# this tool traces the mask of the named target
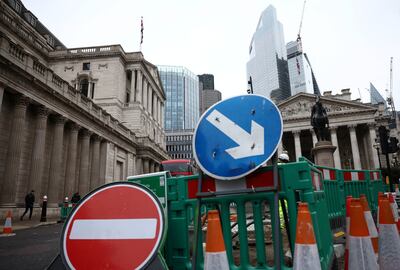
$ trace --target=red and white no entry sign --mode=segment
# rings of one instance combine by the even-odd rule
[[[142,269],[155,257],[163,237],[164,227],[164,215],[162,206],[153,193],[146,188],[138,184],[127,182],[119,182],[103,186],[84,197],[68,218],[64,226],[61,244],[61,254],[65,265],[72,269]]]

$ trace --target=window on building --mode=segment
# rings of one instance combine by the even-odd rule
[[[126,98],[125,103],[129,103],[130,101],[130,91],[127,91],[126,94]]]
[[[92,100],[93,98],[94,100],[94,93],[95,87],[95,83],[91,83],[91,96],[90,94]]]
[[[87,63],[83,63],[82,69],[85,70],[90,70],[90,62],[85,62]]]
[[[86,96],[87,98],[88,96],[89,84],[88,79],[84,78],[86,79],[81,79],[79,83],[79,89],[82,95]]]

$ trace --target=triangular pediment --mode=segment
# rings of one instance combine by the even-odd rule
[[[154,82],[160,90],[165,97],[165,93],[163,88],[162,83],[158,70],[157,66],[156,66],[152,64],[146,60],[143,60],[143,62],[144,70],[150,75]]]
[[[299,93],[282,102],[278,104],[278,108],[280,109],[283,119],[292,118],[309,118],[311,115],[311,110],[316,100],[316,95],[312,94],[304,93]],[[328,116],[338,115],[352,113],[369,113],[373,114],[376,112],[377,108],[371,105],[361,103],[357,101],[352,101],[344,100],[330,96],[321,96],[320,99],[322,104],[327,112]]]

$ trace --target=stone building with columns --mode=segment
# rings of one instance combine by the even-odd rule
[[[379,161],[377,152],[374,146],[378,128],[381,125],[388,126],[388,117],[384,113],[383,107],[379,108],[370,104],[361,103],[361,100],[351,100],[351,96],[350,89],[343,89],[339,95],[332,95],[330,91],[325,92],[321,97],[321,101],[327,112],[330,126],[330,137],[333,145],[338,147],[334,153],[334,162],[336,168],[349,169],[372,169],[379,168]],[[291,161],[296,161],[298,157],[303,156],[311,160],[313,159],[311,151],[317,141],[317,139],[310,122],[311,110],[316,100],[316,95],[305,93],[299,93],[278,104],[279,109],[281,110],[284,126],[284,131],[279,151],[281,152],[283,148],[287,150]]]
[[[163,121],[163,111],[165,96],[157,69],[154,65],[145,60],[141,52],[126,53],[120,45],[68,49],[31,13],[27,10],[19,0],[0,0],[0,214],[12,208],[16,215],[23,207],[25,194],[34,188],[36,196],[36,205],[41,202],[42,196],[47,195],[51,212],[65,196],[71,197],[74,192],[79,191],[81,195],[102,184],[123,179],[130,175],[157,171],[162,160],[167,159]]]

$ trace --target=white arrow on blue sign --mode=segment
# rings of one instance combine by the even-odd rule
[[[259,95],[243,95],[224,100],[210,107],[201,117],[194,134],[193,142],[194,156],[197,163],[205,173],[217,179],[228,180],[240,178],[252,172],[269,160],[276,150],[281,139],[283,131],[282,117],[279,110],[273,102],[267,98]]]

